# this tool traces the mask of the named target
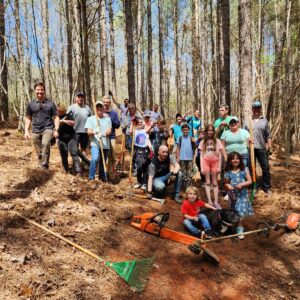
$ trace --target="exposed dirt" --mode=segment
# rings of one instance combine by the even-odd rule
[[[130,217],[145,212],[170,212],[171,216],[167,226],[176,230],[183,231],[179,205],[168,199],[165,207],[153,201],[125,197],[124,193],[132,190],[126,178],[118,185],[92,182],[62,173],[57,146],[52,147],[50,170],[44,171],[37,168],[35,157],[30,154],[32,145],[10,128],[0,130],[0,278],[1,299],[213,299],[300,299],[300,237],[294,233],[288,234],[273,231],[268,238],[252,235],[235,245],[229,240],[210,244],[209,248],[219,256],[221,261],[220,266],[214,266],[203,257],[197,256],[188,250],[186,246],[143,233],[130,226]],[[272,166],[273,192],[271,196],[266,196],[261,191],[254,201],[255,216],[246,221],[246,230],[255,229],[256,223],[261,220],[271,220],[275,223],[285,211],[300,212],[300,162],[294,156],[292,167]],[[33,226],[14,214],[15,210],[28,217],[76,242],[104,258],[114,262],[156,255],[155,266],[150,276],[150,280],[143,293],[136,293],[112,270],[103,266],[96,260],[74,249],[65,243]],[[204,190],[200,190],[204,197]]]

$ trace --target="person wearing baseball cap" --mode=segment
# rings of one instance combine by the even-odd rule
[[[112,131],[112,122],[109,116],[105,113],[104,106],[102,101],[98,101],[95,103],[96,109],[96,115],[88,117],[87,122],[86,120],[85,128],[91,140],[91,159],[89,173],[89,180],[94,180],[96,173],[97,165],[99,162],[99,179],[103,181],[107,181],[106,175],[104,170],[101,147],[103,147],[104,161],[106,161],[110,147],[109,137]]]
[[[237,152],[242,155],[244,165],[248,167],[249,156],[248,152],[248,148],[249,140],[250,136],[248,131],[239,127],[239,119],[235,116],[230,118],[229,125],[229,130],[224,131],[220,139],[221,139],[222,142],[225,148],[226,153],[228,154],[232,152]]]
[[[253,122],[252,123],[253,129],[253,135],[254,151],[255,157],[259,163],[261,167],[262,171],[262,187],[263,191],[267,194],[271,194],[271,179],[269,161],[268,152],[272,146],[272,142],[270,130],[268,120],[262,116],[262,103],[256,100],[252,105],[252,116],[251,120],[246,119],[244,124],[245,129],[249,131],[249,121]]]
[[[86,150],[88,146],[89,141],[89,137],[85,129],[85,124],[87,120],[87,118],[91,116],[92,112],[89,106],[84,103],[85,99],[85,95],[83,91],[77,91],[75,94],[75,103],[73,104],[68,108],[66,113],[67,115],[72,114],[72,115],[74,119],[74,128],[76,133],[77,145],[81,147],[80,148],[79,155],[83,162],[84,162],[89,165],[89,161],[86,157]]]

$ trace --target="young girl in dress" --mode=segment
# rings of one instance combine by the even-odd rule
[[[225,169],[225,176],[224,174],[225,182],[225,187],[228,191],[229,196],[232,208],[236,210],[242,220],[244,217],[249,216],[253,214],[253,209],[248,197],[247,189],[246,187],[252,184],[251,176],[248,169],[244,165],[242,157],[238,152],[231,152],[228,156]],[[237,233],[239,234],[244,232],[244,230],[241,221],[237,227]],[[244,239],[244,235],[240,235],[238,239]]]
[[[217,181],[217,174],[221,172],[222,152],[226,159],[226,154],[223,146],[220,140],[216,138],[216,134],[214,126],[212,124],[208,124],[205,129],[203,139],[200,143],[199,148],[201,152],[200,163],[201,167],[201,171],[205,176],[205,186],[206,194],[208,199],[208,203],[212,205],[211,194],[211,181],[213,186],[214,201],[214,205],[217,209],[221,209],[218,199],[218,195],[219,191]]]

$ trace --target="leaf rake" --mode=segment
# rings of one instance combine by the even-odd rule
[[[47,228],[16,212],[15,212],[18,216],[24,219],[31,224],[47,232],[74,247],[84,253],[98,260],[103,265],[111,268],[130,285],[133,290],[138,292],[142,292],[144,288],[148,281],[149,275],[153,267],[154,257],[152,257],[141,259],[136,259],[128,261],[118,262],[111,262],[107,261],[85,248],[74,242]]]

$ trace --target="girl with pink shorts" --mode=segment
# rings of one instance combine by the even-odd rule
[[[205,188],[209,204],[214,205],[218,209],[222,209],[218,201],[218,194],[219,192],[217,180],[217,175],[221,172],[222,152],[226,161],[226,153],[222,144],[220,140],[216,138],[216,134],[214,126],[212,124],[208,124],[205,129],[204,133],[204,137],[199,146],[201,153],[200,161],[201,165],[201,171],[205,176]],[[214,204],[212,203],[211,196],[211,182],[213,186]]]

